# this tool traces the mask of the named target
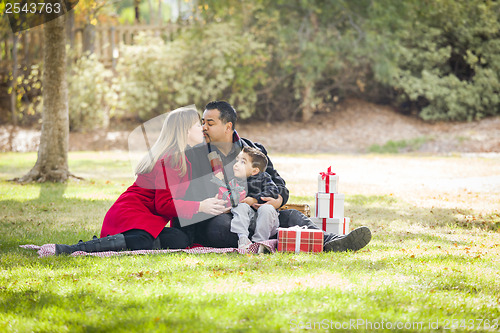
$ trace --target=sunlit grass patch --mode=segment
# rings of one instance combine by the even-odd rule
[[[433,138],[425,136],[406,140],[400,140],[396,141],[390,140],[385,143],[386,144],[380,145],[376,144],[372,145],[368,148],[368,152],[372,153],[387,154],[396,154],[404,152],[406,153],[410,152],[414,152],[419,150],[421,146],[428,142],[433,140]]]
[[[373,195],[369,196],[365,195],[358,194],[360,195],[351,195],[347,197],[347,200],[349,204],[354,205],[375,205],[373,204],[388,205],[393,204],[397,202],[397,199],[392,196],[384,195]]]

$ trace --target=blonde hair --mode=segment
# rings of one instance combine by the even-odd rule
[[[193,108],[182,108],[170,112],[167,116],[164,122],[158,139],[147,153],[138,164],[135,170],[136,175],[150,173],[157,161],[168,152],[170,159],[171,167],[178,170],[180,176],[185,176],[187,169],[185,154],[185,149],[187,145],[188,135],[188,130],[197,122],[201,120],[199,113]]]

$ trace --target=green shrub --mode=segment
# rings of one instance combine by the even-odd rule
[[[500,40],[499,3],[476,0],[470,1],[461,1],[435,0],[428,6],[410,11],[411,18],[408,25],[397,33],[399,37],[399,45],[396,53],[397,63],[394,74],[394,85],[400,92],[400,102],[411,103],[421,110],[420,115],[424,120],[476,120],[488,116],[500,114]]]
[[[91,54],[80,57],[72,67],[70,73],[67,78],[68,84],[69,115],[70,131],[79,131],[99,129],[107,129],[109,124],[109,119],[115,112],[117,101],[117,93],[113,84],[113,76],[112,72],[104,67],[95,54]]]
[[[16,106],[17,110],[16,117],[20,124],[25,125],[31,124],[39,119],[42,111],[42,77],[41,66],[38,64],[34,64],[29,67],[19,68],[20,72],[17,77],[17,85],[15,86],[16,98]],[[12,94],[12,87],[9,87],[7,93]]]
[[[107,129],[109,124],[109,118],[115,114],[117,99],[117,94],[115,89],[113,76],[112,72],[104,67],[95,54],[82,56],[74,63],[68,67],[67,77],[66,78],[68,86],[68,107],[70,131],[81,131],[99,129]],[[43,73],[43,64],[31,65],[31,70],[29,75],[23,79],[26,93],[37,91],[31,98],[30,103],[21,104],[20,109],[20,115],[25,114],[30,115],[41,114],[43,103],[42,93],[43,89],[42,81]]]
[[[201,0],[198,7],[195,23],[185,26],[183,31],[171,41],[145,34],[134,36],[134,45],[121,45],[114,85],[110,74],[94,56],[80,59],[69,76],[71,130],[81,130],[106,126],[109,116],[114,113],[144,121],[179,106],[195,104],[201,107],[213,99],[226,99],[237,108],[241,118],[258,117],[269,121],[291,119],[301,115],[305,121],[316,112],[330,112],[343,98],[356,97],[400,106],[402,110],[417,113],[425,120],[473,120],[500,113],[500,5],[499,1],[471,0],[444,0],[418,1],[382,0],[323,1],[309,0],[295,2],[277,1]],[[34,102],[37,89],[28,90],[18,85],[18,107],[28,99]],[[38,86],[39,82],[28,77],[25,85]],[[35,112],[32,108],[21,111],[28,116]]]
[[[120,60],[117,69],[119,74],[120,108],[130,115],[136,115],[143,120],[184,105],[195,104],[202,107],[208,102],[215,99],[225,99],[236,106],[240,117],[248,118],[254,111],[257,98],[255,89],[264,75],[262,64],[259,60],[263,45],[255,41],[251,34],[241,32],[235,25],[222,23],[192,28],[181,35],[171,42],[166,42],[158,37],[142,34],[135,39],[135,45],[122,47]]]

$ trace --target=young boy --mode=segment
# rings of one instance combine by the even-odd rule
[[[274,207],[261,200],[261,197],[268,197],[277,198],[279,192],[276,185],[269,174],[265,172],[267,165],[267,158],[261,151],[255,148],[248,147],[244,147],[237,157],[233,169],[235,177],[243,183],[246,177],[247,187],[247,196],[235,207],[231,209],[233,216],[231,223],[231,232],[236,233],[239,239],[238,244],[238,249],[247,249],[254,242],[258,242],[267,240],[276,233],[279,225],[278,213]],[[249,228],[252,221],[255,221],[255,231],[251,242],[249,238]],[[252,205],[256,203],[263,204],[255,211]]]

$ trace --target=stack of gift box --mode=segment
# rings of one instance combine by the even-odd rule
[[[349,225],[350,219],[344,216],[344,203],[345,195],[338,193],[338,175],[332,172],[330,166],[326,172],[321,172],[318,177],[318,191],[316,194],[315,216],[310,219],[325,232],[343,235],[349,233]],[[323,249],[323,233],[319,230],[296,227],[294,228],[278,228],[278,251],[287,252],[321,252]]]
[[[345,195],[338,192],[338,175],[337,175],[331,171],[331,167],[330,166],[326,172],[321,172],[318,177],[318,191],[316,194],[315,207],[315,216],[311,218],[315,224],[326,232],[341,235],[349,234],[349,225],[350,219],[344,216],[344,203]]]

